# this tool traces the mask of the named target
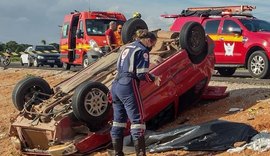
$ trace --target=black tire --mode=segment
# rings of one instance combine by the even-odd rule
[[[53,93],[52,90],[47,82],[43,79],[39,77],[38,77],[31,76],[24,79],[23,79],[17,83],[13,90],[12,96],[12,100],[15,107],[20,111],[24,108],[24,106],[33,96],[36,91],[41,92],[47,94],[51,94]],[[49,98],[49,97],[42,95],[38,95],[38,99],[39,98],[44,100]],[[36,104],[38,104],[42,101],[38,100],[34,100],[31,105]]]
[[[222,76],[231,76],[235,73],[236,69],[236,67],[218,67],[217,69],[218,73]]]
[[[39,67],[39,66],[37,58],[35,58],[34,61],[33,66],[35,67]]]
[[[3,62],[2,62],[5,67],[9,65],[11,62],[11,61],[10,57],[6,56],[4,56]]]
[[[124,23],[124,24],[122,28],[121,35],[123,43],[126,44],[133,41],[134,39],[135,32],[139,29],[148,29],[148,27],[146,23],[141,19],[137,18],[132,18],[128,20]]]
[[[52,64],[48,65],[52,68],[55,66]]]
[[[71,64],[67,63],[63,63],[63,66],[62,66],[64,70],[70,70],[71,66]]]
[[[204,29],[200,23],[196,22],[187,22],[182,28],[180,32],[180,38],[179,36],[180,46],[181,48],[186,50],[192,62],[196,64],[201,63],[205,58],[208,52],[208,46],[206,41],[206,37]]]
[[[63,66],[63,64],[58,64],[57,67],[62,68]]]
[[[84,68],[88,67],[90,63],[88,58],[87,55],[84,55],[83,59],[83,63],[82,64],[83,68]]]
[[[107,95],[109,91],[107,87],[103,84],[99,82],[88,82],[90,81],[82,83],[80,86],[79,85],[76,89],[73,95],[72,100],[72,104],[73,112],[78,119],[86,123],[91,131],[96,131],[101,129],[109,120],[111,116],[110,109],[111,111],[111,106],[108,102]],[[98,98],[93,98],[93,96],[95,96]]]
[[[21,58],[20,60],[21,66],[24,66],[24,64]]]
[[[252,77],[262,79],[268,78],[270,74],[269,67],[269,60],[267,56],[264,51],[255,51],[255,52],[251,54],[248,60],[248,67],[249,73],[250,73]]]

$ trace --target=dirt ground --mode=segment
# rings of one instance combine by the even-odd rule
[[[188,119],[187,124],[196,124],[215,119],[221,119],[230,121],[246,123],[254,127],[256,130],[261,131],[265,130],[270,131],[270,121],[269,123],[270,115],[270,84],[261,86],[260,85],[242,84],[237,83],[237,84],[226,82],[219,82],[211,81],[209,85],[223,86],[227,86],[230,93],[230,97],[216,101],[206,103],[195,106],[184,111],[175,121],[164,126],[162,129],[178,126],[180,121],[184,119]],[[24,77],[28,75],[34,75],[43,77],[46,80],[53,86],[76,73],[75,72],[31,69],[8,69],[4,70],[0,67],[0,124],[0,156],[20,155],[20,152],[16,151],[11,143],[8,133],[11,118],[16,116],[18,112],[13,105],[11,99],[12,91],[16,83]],[[150,156],[170,156],[187,155],[191,156],[200,155],[218,155],[222,156],[237,155],[250,155],[255,156],[260,155],[270,155],[270,151],[262,153],[255,152],[250,150],[246,150],[240,153],[231,154],[226,152],[215,153],[203,152],[188,152],[179,150],[164,153],[152,154],[147,154]],[[225,114],[229,109],[234,107],[243,108],[243,111],[231,114]],[[91,155],[102,156],[106,156],[108,152],[102,151]]]

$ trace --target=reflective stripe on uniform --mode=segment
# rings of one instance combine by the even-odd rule
[[[122,123],[116,122],[114,120],[113,125],[115,127],[122,127],[124,128],[128,125],[126,123]]]
[[[137,68],[136,71],[137,74],[144,73],[145,73],[149,72],[149,68]]]
[[[144,124],[131,124],[131,129],[146,129],[146,125]]]
[[[134,62],[135,58],[134,58],[137,51],[141,50],[141,48],[136,48],[133,52],[130,58],[130,62],[128,63],[130,63],[128,72],[129,71],[130,72],[134,72],[134,64],[135,60]]]

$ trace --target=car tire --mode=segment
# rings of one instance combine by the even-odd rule
[[[12,94],[12,100],[14,105],[19,111],[23,110],[24,106],[33,96],[35,92],[41,92],[49,95],[53,93],[52,90],[49,85],[44,79],[40,78],[41,77],[30,76],[18,82],[14,88]],[[39,94],[37,100],[33,101],[29,106],[34,105],[32,104],[37,104],[41,102],[40,99],[44,99],[44,100],[49,98],[48,96],[40,95]]]
[[[63,66],[63,64],[58,64],[57,67],[62,68]]]
[[[34,67],[39,67],[39,66],[37,58],[35,58],[33,64]]]
[[[133,41],[134,40],[134,36],[137,30],[140,29],[148,29],[148,27],[146,23],[141,19],[137,18],[132,18],[128,20],[124,23],[124,24],[122,28],[121,35],[123,43],[126,44]]]
[[[21,58],[20,61],[21,66],[24,66],[24,64]]]
[[[88,67],[90,63],[88,58],[87,55],[84,55],[83,58],[83,63],[82,64],[83,68],[84,68]]]
[[[8,66],[11,62],[11,60],[9,56],[4,56],[3,59],[2,64],[3,62],[4,67]]]
[[[66,70],[70,70],[71,66],[71,64],[67,63],[63,63],[63,69]]]
[[[249,73],[250,73],[252,77],[261,79],[268,78],[270,74],[269,67],[269,60],[267,56],[264,51],[255,51],[255,52],[251,54],[248,60],[248,67]]]
[[[52,64],[48,65],[52,68],[55,66]]]
[[[99,82],[92,82],[88,81],[83,83],[76,88],[72,98],[72,104],[73,112],[78,119],[86,123],[91,131],[95,131],[99,130],[111,119],[111,115],[110,111],[111,109],[111,105],[109,104],[107,95],[109,91],[109,89],[103,84]]]
[[[218,73],[222,76],[231,76],[235,73],[236,69],[236,67],[218,67],[217,69]]]
[[[197,22],[187,22],[182,28],[180,32],[180,38],[179,36],[180,46],[181,48],[186,50],[188,54],[190,59],[194,64],[198,64],[202,62],[205,58],[208,52],[208,47],[207,45],[205,31],[201,24]]]

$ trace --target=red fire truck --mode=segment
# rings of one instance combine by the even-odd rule
[[[122,24],[127,20],[123,14],[116,12],[108,12],[86,11],[80,12],[76,11],[69,14],[64,17],[64,21],[62,27],[60,43],[61,60],[63,63],[63,69],[69,70],[72,65],[82,65],[85,67],[89,65],[89,64],[102,56],[106,51],[106,45],[107,45],[105,36],[105,32],[108,28],[111,21],[115,21],[118,24],[124,25]]]

